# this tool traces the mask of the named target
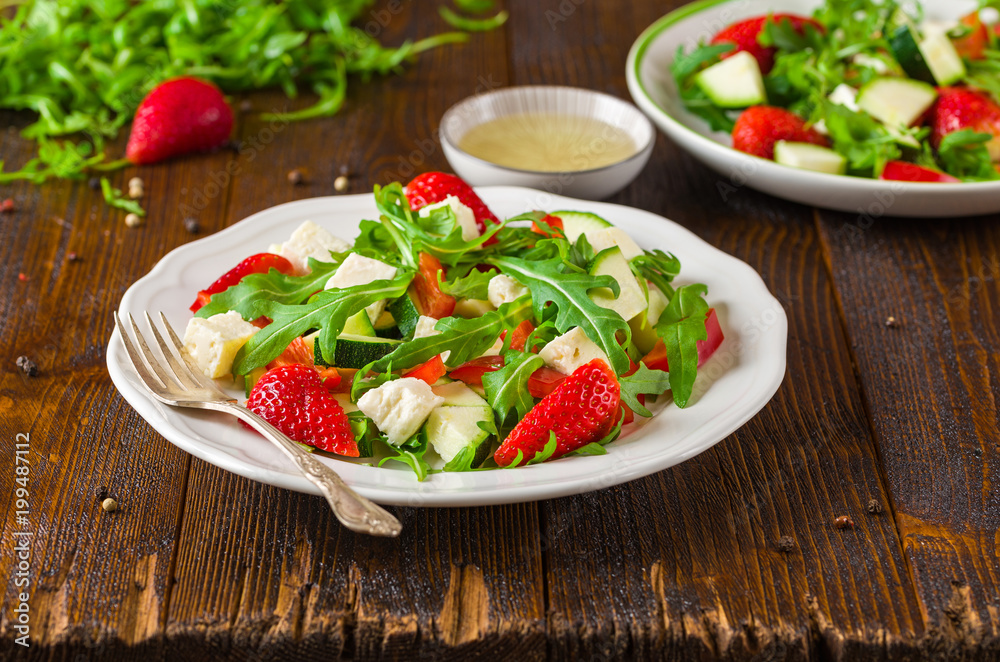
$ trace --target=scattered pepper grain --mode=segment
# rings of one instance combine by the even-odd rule
[[[35,377],[38,373],[38,367],[33,361],[26,356],[19,356],[16,360],[17,367],[20,368],[23,373],[30,377]]]
[[[888,316],[885,321],[885,326],[890,328],[898,326],[898,322],[894,316]]]
[[[880,514],[883,510],[881,505],[879,501],[875,499],[870,499],[867,505],[867,512],[871,514]]]
[[[349,180],[347,176],[341,175],[336,178],[334,182],[334,189],[338,192],[342,192],[347,190],[349,186]]]
[[[789,553],[795,550],[795,543],[794,539],[790,536],[783,536],[779,538],[777,545],[779,551],[783,553]]]
[[[184,226],[186,231],[192,234],[198,234],[200,231],[200,224],[196,218],[192,217],[184,218]]]
[[[128,227],[133,228],[140,226],[143,222],[141,217],[134,213],[129,213],[125,218],[125,223]]]
[[[0,202],[0,213],[10,213],[15,211],[15,204],[13,198],[8,198]]]
[[[288,172],[287,177],[288,182],[295,186],[303,184],[305,182],[305,178],[304,174],[301,169],[296,168]]]
[[[851,529],[854,527],[854,523],[852,519],[847,515],[837,517],[834,521],[835,528],[844,529]]]
[[[108,497],[110,498],[105,498],[102,502],[102,508],[107,512],[112,512],[116,511],[118,507],[118,503],[115,499]]]

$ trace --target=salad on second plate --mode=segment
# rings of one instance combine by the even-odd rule
[[[307,220],[284,243],[249,257],[197,295],[184,339],[184,352],[211,378],[235,377],[245,382],[248,406],[298,442],[343,456],[406,462],[422,480],[431,470],[463,471],[537,463],[570,454],[599,455],[636,418],[653,415],[647,405],[669,391],[676,406],[688,406],[698,368],[720,345],[724,336],[703,284],[672,285],[681,265],[676,257],[660,250],[643,250],[623,231],[597,215],[578,211],[532,212],[500,222],[470,187],[453,174],[425,173],[408,184],[374,188],[380,219],[361,221],[353,245]]]
[[[709,42],[686,54],[680,47],[671,67],[686,109],[707,121],[713,130],[730,132],[734,149],[786,165],[820,172],[890,180],[932,182],[988,181],[1000,179],[997,164],[1000,159],[1000,29],[995,22],[997,0],[982,0],[981,9],[950,21],[925,20],[919,5],[888,0],[828,0],[809,17],[778,13],[738,21],[720,31]]]

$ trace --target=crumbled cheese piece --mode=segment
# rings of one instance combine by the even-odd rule
[[[285,257],[295,267],[296,273],[303,274],[309,271],[308,258],[313,258],[319,261],[330,262],[330,252],[344,252],[351,248],[350,244],[332,234],[312,221],[305,221],[296,229],[285,243],[271,245],[268,251]]]
[[[362,256],[356,253],[351,253],[341,264],[326,285],[326,289],[337,288],[344,288],[361,285],[366,285],[378,280],[390,280],[396,277],[397,270],[393,266],[380,261]],[[385,310],[386,300],[380,300],[368,306],[366,310],[373,324]]]
[[[202,372],[210,378],[220,378],[232,372],[233,361],[236,353],[259,329],[251,323],[246,322],[235,310],[205,318],[195,317],[189,320],[184,336],[183,349],[191,357]]]
[[[584,232],[585,236],[596,254],[610,247],[618,246],[627,261],[645,253],[627,233],[615,226],[601,229]]]
[[[432,410],[441,405],[445,398],[435,395],[427,383],[417,378],[402,378],[388,382],[364,393],[357,403],[359,409],[374,422],[380,431],[386,435],[391,443],[398,445],[403,443],[417,432]]]
[[[571,374],[578,368],[599,357],[608,363],[608,357],[601,348],[588,337],[581,327],[575,327],[569,331],[548,343],[539,353],[547,366],[567,375]]]
[[[480,230],[473,211],[455,196],[449,195],[443,201],[423,207],[418,213],[420,217],[428,217],[432,211],[447,206],[451,207],[462,233],[462,237],[463,241],[470,241],[480,236]]]
[[[855,112],[859,112],[859,108],[856,102],[858,91],[849,85],[841,83],[835,87],[828,97],[829,101],[835,104],[841,105]],[[880,59],[876,61],[882,62]]]
[[[503,274],[498,274],[489,281],[488,288],[488,298],[493,307],[498,308],[502,305],[513,301],[528,293],[529,289],[515,279]]]
[[[428,337],[441,334],[441,331],[435,330],[435,326],[439,320],[432,317],[422,315],[418,318],[413,335],[413,339]],[[450,352],[449,350],[440,354],[442,361],[447,362]]]

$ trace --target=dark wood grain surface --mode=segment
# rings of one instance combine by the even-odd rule
[[[112,178],[120,188],[133,175],[145,179],[148,222],[132,230],[83,181],[7,186],[17,210],[0,216],[0,402],[3,605],[0,609],[0,659],[117,660],[488,659],[981,660],[1000,658],[1000,498],[993,489],[1000,463],[997,398],[1000,390],[1000,234],[994,217],[952,220],[876,218],[815,210],[742,188],[722,198],[717,176],[661,136],[647,170],[613,201],[665,215],[757,269],[789,317],[788,370],[778,394],[755,419],[712,449],[672,469],[610,489],[538,503],[460,509],[393,508],[405,527],[396,541],[357,536],[340,528],[321,499],[258,484],[187,456],[151,429],[117,394],[105,369],[105,349],[120,296],[168,251],[198,237],[184,230],[183,218],[197,216],[204,236],[278,203],[330,193],[343,166],[352,173],[350,193],[429,169],[448,169],[434,131],[448,106],[477,91],[513,84],[552,83],[595,88],[627,99],[623,61],[639,31],[678,3],[547,0],[506,3],[512,18],[502,30],[473,37],[466,45],[428,53],[402,75],[352,87],[344,112],[336,118],[290,125],[264,123],[259,112],[304,106],[273,91],[247,95],[235,131],[242,148],[119,172]],[[14,447],[18,433],[31,436],[31,649],[16,646]],[[434,15],[405,2],[380,37],[393,44],[442,29]],[[0,151],[9,168],[29,159],[32,147],[16,133],[29,118],[7,113]],[[39,376],[27,377],[13,363],[22,354],[38,362]],[[306,185],[291,186],[285,176],[294,167],[306,172]],[[104,492],[121,504],[112,514],[100,508]],[[856,526],[838,529],[833,520],[846,514]]]

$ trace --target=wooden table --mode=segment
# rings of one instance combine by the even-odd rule
[[[678,467],[617,487],[570,498],[498,507],[443,509],[392,508],[406,527],[397,541],[357,536],[340,528],[321,499],[254,483],[194,459],[157,435],[116,393],[104,363],[113,314],[125,289],[170,250],[198,238],[184,229],[183,218],[195,214],[205,235],[278,203],[330,193],[343,165],[353,173],[351,193],[426,169],[448,169],[434,134],[444,109],[476,91],[513,84],[552,83],[589,87],[627,98],[623,62],[636,34],[670,8],[661,2],[509,1],[511,20],[503,30],[475,36],[466,46],[431,52],[400,77],[352,87],[345,112],[333,119],[270,128],[255,113],[305,105],[274,92],[249,95],[236,120],[242,154],[227,151],[116,173],[117,187],[135,175],[145,179],[147,224],[133,230],[82,181],[8,187],[17,211],[1,215],[0,394],[3,606],[0,612],[1,659],[126,660],[172,659],[455,658],[604,660],[621,658],[798,660],[995,659],[1000,655],[1000,500],[994,484],[1000,469],[1000,228],[995,217],[950,220],[870,219],[804,207],[743,188],[720,195],[720,178],[661,137],[647,170],[613,201],[666,215],[756,268],[785,307],[790,321],[787,378],[770,404],[748,424],[712,449]],[[15,645],[16,597],[14,445],[21,433],[30,439],[30,650]],[[396,2],[380,37],[392,44],[443,29],[435,15]],[[27,159],[31,148],[13,129],[2,135],[2,156],[12,166]],[[27,377],[14,364],[24,354],[39,364],[39,376]],[[285,173],[304,168],[308,184],[291,186]],[[112,514],[100,508],[104,491],[121,504]],[[29,117],[7,114],[7,123],[23,127]],[[836,528],[840,515],[853,519],[853,528]]]

